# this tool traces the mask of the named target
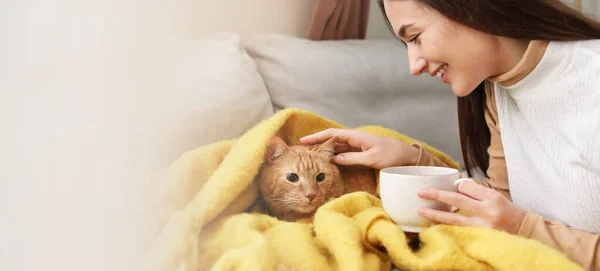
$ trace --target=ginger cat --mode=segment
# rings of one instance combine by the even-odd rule
[[[313,146],[295,145],[290,147],[280,138],[276,136],[271,139],[266,154],[265,161],[258,176],[261,195],[270,214],[284,221],[292,221],[312,217],[318,208],[330,200],[352,192],[363,191],[376,195],[377,187],[375,170],[361,166],[342,166],[334,164],[330,161],[334,154],[335,137],[321,144]]]

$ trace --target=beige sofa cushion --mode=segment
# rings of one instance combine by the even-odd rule
[[[218,141],[239,137],[246,131],[259,122],[270,116],[274,113],[269,96],[264,83],[256,68],[255,64],[244,49],[242,40],[238,34],[224,32],[216,34],[208,35],[196,40],[185,40],[177,42],[172,51],[171,73],[176,97],[172,97],[171,109],[172,120],[178,123],[174,126],[181,128],[174,131],[183,141],[188,142],[179,150],[182,151]]]
[[[456,98],[449,87],[436,78],[431,78],[427,75],[416,77],[409,74],[406,49],[395,40],[354,40],[332,41],[312,41],[279,34],[267,33],[256,36],[246,44],[247,51],[255,61],[267,87],[276,110],[283,108],[294,107],[310,110],[350,127],[365,125],[381,125],[422,140],[447,153],[457,160],[461,160],[457,126]]]

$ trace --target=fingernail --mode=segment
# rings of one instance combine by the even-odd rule
[[[424,215],[426,212],[425,208],[421,207],[419,207],[419,210],[418,208],[417,212],[419,215]]]
[[[418,196],[424,198],[428,198],[430,195],[429,191],[425,189],[421,189],[420,191],[419,189]]]
[[[338,155],[334,157],[337,162],[342,162],[344,161],[344,157],[342,155]]]

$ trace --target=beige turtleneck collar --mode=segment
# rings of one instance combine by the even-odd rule
[[[533,40],[529,42],[528,46],[523,56],[519,62],[510,70],[503,74],[494,76],[487,79],[492,82],[496,82],[503,86],[511,86],[519,82],[533,71],[543,57],[545,52],[548,45],[548,41]]]

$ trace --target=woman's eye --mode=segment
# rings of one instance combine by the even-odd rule
[[[286,175],[286,179],[291,182],[295,182],[299,179],[297,174],[293,173],[290,173]]]
[[[323,173],[319,173],[316,177],[316,181],[319,182],[321,182],[325,180],[325,175]]]
[[[419,39],[420,34],[419,34],[415,36],[414,35],[413,39],[412,39],[408,42],[414,42],[416,44],[418,37]]]

